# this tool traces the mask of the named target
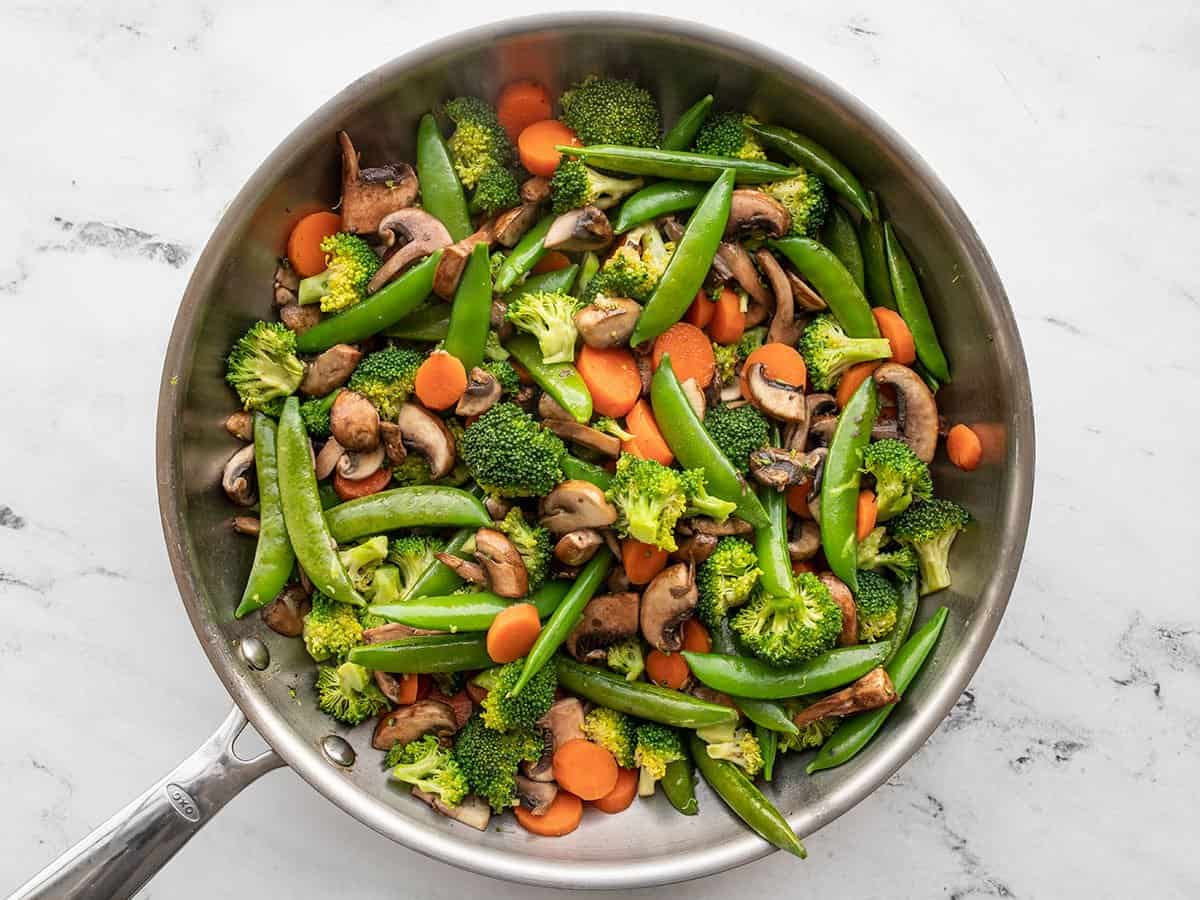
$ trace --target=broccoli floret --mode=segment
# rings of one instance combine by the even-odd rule
[[[574,362],[577,333],[574,317],[583,304],[579,299],[558,291],[541,291],[521,294],[510,301],[507,308],[506,321],[537,338],[544,362],[549,363]]]
[[[510,169],[499,166],[492,166],[483,171],[480,175],[470,201],[470,211],[483,213],[489,216],[514,207],[520,204],[519,183]]]
[[[688,501],[684,513],[684,517],[701,516],[710,517],[719,522],[723,522],[737,507],[736,503],[719,498],[709,494],[706,488],[706,476],[702,468],[684,470],[678,475]]]
[[[638,792],[642,797],[654,794],[656,784],[665,775],[667,764],[684,758],[684,748],[679,735],[671,728],[655,723],[645,723],[637,726],[634,759],[640,771],[639,776]]]
[[[591,427],[604,433],[616,437],[623,442],[632,440],[636,437],[619,424],[614,418],[605,416],[597,418],[592,424]]]
[[[380,259],[363,239],[354,234],[341,232],[322,238],[320,248],[326,255],[326,270],[300,281],[297,297],[299,304],[319,303],[322,312],[336,312],[355,305],[367,296],[367,284],[382,264]]]
[[[505,733],[488,728],[479,714],[471,717],[457,736],[453,752],[471,791],[489,803],[498,814],[516,803],[516,779],[521,762],[535,762],[543,755],[544,741],[531,730],[516,730]]]
[[[879,526],[871,531],[866,538],[858,543],[857,558],[857,567],[862,570],[875,572],[890,571],[899,582],[904,583],[915,577],[918,570],[918,561],[915,552],[909,546],[899,546],[892,549],[883,549],[891,541],[885,526]]]
[[[684,513],[688,504],[688,497],[679,473],[653,460],[644,459],[625,453],[620,457],[606,496],[618,509],[619,517],[615,525],[620,534],[671,551],[677,549],[674,533],[676,522]]]
[[[709,757],[728,761],[740,767],[752,778],[762,769],[764,760],[759,742],[752,732],[744,728],[737,728],[731,723],[729,724],[698,729],[696,735],[706,742],[706,750]]]
[[[388,708],[388,700],[376,685],[369,671],[360,665],[347,662],[337,666],[318,666],[315,686],[318,698],[318,708],[342,723],[354,726]]]
[[[281,323],[258,321],[235,344],[227,359],[226,381],[236,390],[246,409],[265,409],[269,405],[278,406],[278,401],[292,394],[298,389],[304,373],[304,365],[295,352],[297,335]]]
[[[832,734],[841,722],[839,717],[826,717],[800,727],[797,735],[779,733],[778,738],[778,749],[782,752],[799,752],[820,747]],[[788,717],[794,719],[796,715],[816,701],[816,698],[796,698],[783,701]]]
[[[393,466],[392,473],[394,482],[401,486],[425,485],[433,483],[432,475],[426,458],[420,454],[409,453],[402,464]]]
[[[442,747],[437,737],[430,733],[419,739],[405,744],[397,742],[386,755],[385,766],[391,770],[390,774],[392,778],[412,785],[424,792],[437,795],[448,806],[457,806],[468,792],[467,780],[458,762],[451,751]]]
[[[737,537],[725,537],[720,540],[713,552],[699,567],[696,580],[699,596],[697,612],[702,622],[711,629],[716,629],[729,611],[745,604],[749,599],[761,574],[755,549],[749,542]]]
[[[659,141],[660,117],[657,103],[650,93],[631,81],[592,75],[563,93],[560,99],[563,110],[563,121],[574,130],[584,144],[612,144],[651,147],[657,146]]]
[[[584,292],[584,298],[589,301],[597,301],[603,298],[620,297],[645,302],[651,297],[674,252],[674,242],[665,242],[656,225],[650,223],[632,230],[626,235],[623,242],[609,257],[588,283]]]
[[[506,535],[519,552],[525,565],[528,577],[528,592],[531,593],[539,588],[544,581],[552,554],[552,542],[548,529],[539,525],[527,523],[521,508],[514,506],[496,526],[500,531]]]
[[[468,427],[459,445],[462,457],[471,476],[489,493],[502,496],[544,496],[564,479],[561,464],[567,450],[559,437],[544,428],[521,408],[508,402],[496,404]]]
[[[870,444],[864,450],[862,460],[862,471],[873,476],[876,484],[877,517],[879,521],[886,521],[904,511],[914,499],[927,500],[932,499],[933,487],[928,467],[905,442],[893,439],[884,439]]]
[[[758,140],[745,126],[749,123],[757,123],[756,119],[746,114],[733,111],[724,111],[711,114],[704,122],[694,140],[692,150],[704,154],[742,159],[766,159],[766,152]]]
[[[780,202],[788,211],[791,217],[791,233],[798,236],[816,236],[822,227],[828,211],[829,201],[824,184],[818,176],[806,170],[801,170],[797,175],[784,180],[763,185],[761,189]]]
[[[721,384],[726,384],[730,382],[738,375],[742,358],[738,352],[737,344],[722,345],[712,341],[712,345],[715,361],[716,380]]]
[[[823,314],[814,319],[803,331],[799,344],[799,348],[804,358],[813,389],[820,391],[831,391],[845,370],[858,363],[891,357],[890,342],[885,338],[850,338],[831,314]]]
[[[948,557],[953,543],[959,532],[965,529],[970,520],[970,514],[956,503],[941,498],[913,504],[891,523],[892,535],[901,543],[911,547],[917,555],[921,580],[921,594],[926,595],[949,587],[951,583]]]
[[[513,159],[513,148],[492,107],[479,97],[466,96],[452,99],[444,105],[443,111],[456,127],[447,143],[455,170],[464,187],[473,189],[489,169],[508,167]]]
[[[300,416],[307,432],[312,437],[320,438],[330,436],[330,412],[334,401],[341,390],[339,387],[324,397],[312,398],[301,403],[299,407]]]
[[[610,645],[606,651],[606,665],[611,669],[619,673],[624,674],[627,681],[635,681],[640,677],[645,668],[645,663],[641,641],[637,636],[633,636]]]
[[[369,592],[375,574],[375,570],[388,554],[388,544],[386,536],[380,535],[368,539],[357,545],[339,551],[339,557],[356,589],[362,592]]]
[[[576,158],[563,156],[553,174],[550,182],[554,214],[560,214],[589,205],[604,209],[608,209],[620,202],[623,198],[643,185],[643,179],[636,177],[624,179],[599,173]]]
[[[513,365],[505,360],[493,360],[483,363],[482,368],[494,377],[499,384],[503,395],[512,395],[518,392],[521,386],[519,377]]]
[[[754,406],[747,404],[735,407],[720,404],[709,409],[704,418],[703,424],[705,429],[719,448],[738,471],[743,474],[749,472],[749,457],[752,452],[766,446],[769,442],[770,429],[766,419]]]
[[[435,537],[414,535],[407,535],[391,542],[387,552],[387,559],[397,567],[401,596],[410,589],[416,581],[436,560],[435,554],[444,548],[444,543]]]
[[[443,673],[431,673],[431,677],[437,690],[446,697],[452,697],[464,689],[466,682],[465,672],[445,672]]]
[[[764,344],[766,338],[767,330],[767,326],[756,326],[745,331],[737,344],[738,353],[740,358],[744,360],[749,355]]]
[[[636,731],[635,721],[629,716],[616,710],[598,706],[592,709],[584,718],[583,731],[587,739],[603,747],[611,752],[620,768],[633,768],[635,759]]]
[[[813,573],[802,573],[794,577],[794,591],[786,597],[771,597],[760,589],[752,599],[731,618],[730,624],[746,646],[756,656],[773,665],[784,666],[802,663],[834,647],[842,627],[841,611],[827,587]]]
[[[899,593],[889,580],[883,576],[873,572],[863,570],[858,573],[857,581],[858,589],[854,595],[859,641],[864,643],[882,640],[892,632],[896,624],[900,600]]]
[[[361,643],[363,630],[354,606],[337,602],[319,591],[313,593],[311,610],[303,619],[303,637],[306,649],[311,657],[317,662],[344,656],[351,649]]]
[[[400,602],[403,598],[399,570],[395,565],[380,565],[375,568],[374,573],[369,589],[370,600],[372,604],[380,605]],[[365,612],[358,616],[366,629],[382,623],[372,620],[368,625]]]
[[[349,388],[363,395],[373,403],[383,420],[393,420],[414,389],[417,372],[424,360],[423,354],[411,349],[393,347],[369,354],[357,366],[349,382]]]
[[[492,361],[505,361],[509,359],[511,355],[509,351],[502,346],[498,332],[494,328],[488,332],[485,342],[484,355],[486,359]]]
[[[500,666],[485,670],[473,679],[474,683],[486,689],[488,693],[481,703],[483,722],[494,730],[507,732],[516,729],[531,729],[539,718],[546,713],[554,702],[557,685],[556,667],[552,664],[542,666],[515,698],[510,695],[521,675],[525,662],[524,657]]]

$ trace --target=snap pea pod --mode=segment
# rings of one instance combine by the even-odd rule
[[[939,341],[913,267],[899,240],[891,223],[884,223],[884,241],[893,292],[899,312],[911,331],[918,359],[941,384],[949,383],[951,379],[948,362]]]
[[[546,665],[577,623],[585,607],[605,579],[612,565],[613,553],[604,545],[584,567],[538,635],[526,658],[520,675],[510,694],[514,698],[541,668]]]
[[[849,215],[840,205],[832,203],[821,232],[821,240],[838,259],[850,274],[860,291],[865,291],[865,276],[863,256],[855,226]]]
[[[276,440],[277,428],[273,419],[260,412],[255,412],[253,422],[253,429],[256,473],[260,499],[259,520],[260,525],[252,568],[242,598],[234,616],[240,618],[272,601],[287,583],[294,566],[295,558],[284,522],[279,490]]]
[[[607,491],[612,479],[612,475],[600,466],[579,459],[568,453],[562,461],[562,468],[566,478],[587,481]]]
[[[393,641],[362,645],[352,648],[348,655],[349,661],[373,670],[401,674],[458,672],[487,668],[494,664],[487,652],[485,633],[472,632],[458,634],[414,636]]]
[[[580,269],[577,264],[572,264],[564,268],[531,276],[522,283],[507,293],[504,299],[508,302],[527,293],[548,292],[568,292],[571,288]]]
[[[676,250],[637,321],[630,339],[631,347],[653,339],[682,319],[703,284],[721,241],[730,212],[734,182],[732,171],[726,169],[711,186],[689,219]]]
[[[343,502],[331,483],[327,481],[319,483],[318,490],[319,499],[323,510],[327,510]]]
[[[853,277],[833,252],[814,239],[805,237],[788,237],[770,242],[771,246],[780,251],[813,286],[828,305],[830,311],[851,338],[878,338],[880,334],[867,299]]]
[[[543,619],[553,613],[567,592],[569,585],[566,581],[555,580],[546,583],[522,601],[514,601],[486,591],[469,594],[457,594],[423,597],[390,604],[383,604],[368,607],[368,612],[416,628],[456,632],[486,631],[499,613],[518,602],[530,603],[537,609],[539,617]]]
[[[473,248],[455,291],[444,349],[459,360],[468,372],[483,362],[485,345],[490,327],[490,318],[492,306],[492,288],[487,243],[480,243]]]
[[[755,725],[755,736],[759,744],[763,761],[762,772],[765,781],[771,782],[773,777],[773,769],[778,750],[778,739],[777,732],[760,725]]]
[[[866,191],[855,175],[828,150],[815,142],[789,129],[778,126],[751,122],[748,127],[769,149],[773,149],[794,160],[821,177],[830,188],[848,200],[857,211],[866,218],[871,218],[873,214]]]
[[[598,271],[601,265],[600,259],[597,253],[589,251],[584,254],[578,267],[571,267],[572,269],[578,268],[578,273],[570,293],[577,298],[582,298],[591,280]]]
[[[877,390],[874,379],[869,377],[860,385],[839,415],[824,465],[820,497],[820,530],[822,546],[829,569],[857,594],[857,512],[862,454],[869,441],[876,414]]]
[[[440,301],[417,309],[383,332],[385,336],[405,340],[431,342],[444,341],[448,330],[452,306]]]
[[[494,289],[497,294],[503,294],[509,291],[519,279],[533,268],[545,253],[544,240],[551,225],[556,217],[552,214],[547,214],[530,228],[521,238],[505,259],[494,277]]]
[[[632,195],[622,204],[613,223],[614,234],[622,234],[638,225],[672,213],[692,209],[700,203],[707,190],[707,185],[701,182],[673,181],[661,181],[644,187]]]
[[[434,275],[442,254],[439,250],[406,271],[396,279],[375,293],[340,313],[324,318],[315,325],[297,336],[297,349],[304,353],[322,352],[339,343],[355,343],[370,337],[401,320],[420,305],[431,294]]]
[[[695,768],[690,758],[685,758],[668,763],[664,776],[661,780],[664,793],[671,804],[681,814],[689,816],[696,815],[699,810],[695,794]]]
[[[798,728],[780,704],[773,701],[730,695],[738,709],[754,724],[774,731],[794,735],[800,733]],[[727,618],[719,621],[717,627],[710,629],[711,646],[714,652],[731,656],[741,656]]]
[[[705,742],[693,733],[689,737],[690,748],[702,777],[730,809],[764,840],[803,859],[808,853],[783,816],[737,765],[725,760],[712,759],[707,753]]]
[[[821,748],[806,770],[809,774],[841,765],[853,758],[873,737],[900,701],[897,701],[884,707],[856,714],[843,720],[837,729]],[[942,607],[906,641],[886,668],[896,690],[902,697],[937,642],[948,615],[947,607]]]
[[[555,148],[561,153],[582,159],[590,165],[599,168],[623,173],[679,180],[711,182],[721,177],[726,170],[733,170],[733,180],[740,184],[755,184],[783,180],[795,176],[801,170],[763,160],[744,160],[683,151],[674,151],[618,145],[593,145],[585,147],[559,145]]]
[[[907,638],[911,629],[917,608],[919,597],[918,580],[914,577],[899,587],[900,601],[896,623],[889,639],[890,651],[881,664],[886,668],[896,656]]]
[[[688,694],[640,681],[626,681],[624,677],[604,669],[579,663],[565,656],[560,656],[557,661],[559,685],[568,691],[593,703],[644,719],[679,728],[702,728],[707,726],[732,724],[737,721],[737,711],[729,707],[696,698]]]
[[[866,294],[872,305],[885,307],[893,310],[897,309],[892,289],[885,249],[882,222],[875,192],[869,192],[868,196],[873,215],[869,218],[864,217],[859,227],[859,233],[864,269]]]
[[[672,368],[669,354],[665,354],[651,381],[651,403],[656,421],[671,450],[684,468],[700,468],[705,472],[707,492],[738,505],[736,515],[756,528],[765,528],[769,523],[767,515],[757,497],[709,435],[687,399]]]
[[[340,543],[364,536],[378,534],[403,528],[424,527],[489,526],[492,521],[483,504],[470,492],[458,488],[436,485],[417,485],[389,490],[345,502],[329,510],[325,515],[331,535]]]
[[[759,567],[761,571],[760,584],[771,596],[782,597],[794,593],[794,580],[788,547],[786,498],[784,492],[765,487],[760,493],[760,500],[768,518],[768,527],[755,529],[755,544]],[[771,446],[780,446],[777,439]]]
[[[590,420],[593,408],[591,395],[583,379],[572,363],[545,363],[535,336],[525,333],[518,333],[505,343],[505,347],[526,370],[534,381],[580,423],[585,424]]]
[[[713,95],[707,94],[682,113],[674,125],[667,131],[661,143],[661,149],[673,151],[685,150],[690,146],[712,107],[714,102]]]
[[[710,688],[735,696],[766,700],[783,699],[827,691],[849,684],[881,663],[889,649],[886,642],[833,649],[799,666],[775,667],[754,659],[714,653],[682,651],[693,675]]]
[[[317,589],[332,599],[357,606],[365,606],[365,601],[354,587],[338,555],[321,506],[309,438],[299,413],[299,398],[292,396],[286,399],[277,431],[278,482],[280,501],[287,533],[299,564]]]
[[[463,579],[452,569],[435,558],[403,593],[402,600],[411,601],[418,598],[448,594],[463,583]],[[458,551],[474,536],[477,530],[474,526],[457,530],[444,547],[445,554],[461,555]]]
[[[471,221],[462,185],[454,169],[450,154],[433,115],[428,113],[421,117],[417,130],[416,165],[421,194],[421,204],[424,209],[442,222],[454,241],[458,241],[472,234]]]

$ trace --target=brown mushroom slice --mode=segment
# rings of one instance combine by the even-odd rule
[[[754,254],[760,268],[766,277],[774,297],[774,311],[766,338],[766,342],[778,342],[793,346],[798,342],[803,328],[803,323],[796,320],[794,295],[789,282],[783,269],[772,253],[766,248],[761,248]]]
[[[593,597],[585,607],[577,623],[568,635],[565,642],[566,649],[575,658],[582,661],[600,660],[604,658],[608,646],[636,635],[639,627],[639,597],[634,591],[615,594],[606,594]]]
[[[317,455],[314,463],[317,480],[323,480],[331,475],[346,452],[345,450],[335,438],[331,437],[326,441],[321,450]]]
[[[612,593],[619,593],[634,590],[638,588],[631,582],[623,565],[617,564],[611,570],[606,580],[606,589]],[[619,559],[621,554],[613,554]]]
[[[377,230],[385,246],[392,248],[380,267],[368,282],[367,293],[374,293],[396,277],[412,263],[452,244],[453,238],[440,220],[423,209],[409,208],[392,213],[381,220]],[[396,246],[397,236],[403,239],[400,246]]]
[[[251,474],[255,461],[254,447],[252,443],[244,446],[231,456],[223,468],[221,484],[224,491],[230,501],[239,506],[246,507],[254,505],[257,501],[257,493],[251,480]]]
[[[825,718],[846,716],[879,708],[895,702],[900,698],[890,677],[884,668],[878,666],[847,687],[827,696],[802,710],[793,718],[793,722],[801,728]]]
[[[698,419],[703,420],[706,412],[706,402],[703,390],[698,385],[695,378],[687,378],[680,386],[688,402]]]
[[[239,410],[227,416],[223,422],[224,427],[230,435],[244,442],[253,442],[253,416],[249,411]]]
[[[342,478],[352,481],[360,481],[373,475],[382,467],[386,457],[384,447],[380,444],[372,450],[360,452],[345,452],[338,461],[336,468],[337,472]]]
[[[311,397],[324,397],[334,390],[343,386],[347,383],[363,355],[356,347],[346,344],[337,344],[322,353],[306,365],[303,378],[299,387],[300,392]]]
[[[574,567],[583,565],[588,562],[605,542],[604,537],[597,530],[588,528],[568,532],[559,539],[554,548],[554,557],[565,565]]]
[[[748,188],[740,188],[733,191],[729,215],[724,234],[725,238],[751,235],[778,238],[785,236],[791,230],[791,217],[789,212],[779,201],[762,191]]]
[[[751,475],[760,483],[776,490],[783,490],[792,485],[799,484],[814,475],[819,459],[797,450],[789,450],[784,448],[766,447],[750,452],[749,461]]]
[[[558,787],[553,781],[539,781],[519,775],[516,779],[516,793],[520,805],[527,809],[535,816],[541,816],[546,814],[557,795]]]
[[[303,619],[311,609],[312,604],[307,591],[299,584],[290,584],[285,586],[272,602],[264,606],[260,611],[260,617],[264,624],[273,631],[285,637],[300,637],[303,631]]]
[[[532,176],[520,185],[520,195],[523,202],[538,204],[543,203],[551,197],[551,184],[549,178],[542,176]]]
[[[734,516],[730,516],[721,523],[709,517],[702,517],[698,516],[687,519],[688,526],[696,533],[717,536],[745,535],[753,532],[753,527],[747,522]]]
[[[381,421],[380,426],[380,435],[382,445],[388,460],[394,465],[401,465],[407,457],[407,451],[403,442],[403,432],[395,422]]]
[[[296,303],[291,303],[280,308],[279,314],[281,322],[296,334],[302,334],[320,322],[321,318],[321,311],[318,304],[300,305]]]
[[[821,296],[806,282],[796,273],[789,269],[785,269],[786,276],[792,291],[795,305],[806,311],[813,312],[820,312],[828,309],[827,304]]]
[[[602,349],[626,345],[633,332],[642,310],[641,305],[630,299],[618,297],[602,297],[579,310],[574,317],[574,322],[583,342],[594,349]]]
[[[404,445],[410,451],[416,451],[425,457],[429,465],[431,478],[435,480],[445,477],[453,470],[456,459],[456,450],[454,438],[442,420],[419,404],[410,401],[403,405],[398,412],[396,422],[401,431]]]
[[[519,551],[506,535],[494,529],[481,528],[476,532],[474,554],[485,570],[491,591],[501,597],[512,599],[524,597],[528,592],[528,573]]]
[[[479,416],[491,408],[500,398],[502,390],[498,381],[491,373],[480,367],[475,367],[470,370],[467,386],[455,409],[455,414],[464,417]]]
[[[932,461],[937,445],[939,421],[936,400],[923,380],[912,369],[900,364],[887,362],[876,369],[874,375],[875,381],[881,385],[890,384],[896,387],[900,428],[900,437],[922,461],[928,463]]]
[[[496,218],[494,224],[494,230],[495,240],[506,248],[514,247],[535,222],[538,217],[539,209],[537,204],[527,202],[500,213]]]
[[[807,418],[807,413],[803,388],[770,378],[766,373],[766,367],[761,363],[755,363],[746,374],[746,385],[750,401],[764,414],[778,420],[789,422],[798,422]]]
[[[484,569],[480,564],[470,560],[464,559],[451,553],[439,552],[434,555],[441,563],[445,565],[466,581],[471,583],[484,585],[488,584],[488,577]]]
[[[693,575],[694,571],[690,564],[677,563],[666,568],[652,579],[643,593],[640,612],[640,623],[643,636],[654,647],[664,652],[676,652],[682,647],[682,625],[693,614],[698,601],[698,593]]]
[[[259,518],[254,516],[234,516],[231,521],[232,528],[238,534],[245,536],[256,536],[260,533],[261,525]]]
[[[364,642],[370,644],[386,642],[414,636],[438,634],[443,633],[435,630],[421,629],[399,623],[389,622],[363,631]]]
[[[533,762],[526,760],[521,763],[520,769],[523,774],[530,779],[537,782],[554,782],[553,765],[553,757],[555,749],[552,733],[544,729],[539,729],[543,744],[541,754],[537,760]]]
[[[336,397],[330,410],[330,429],[333,437],[346,451],[357,452],[375,450],[380,444],[379,426],[380,422],[378,413],[371,401],[361,394],[344,388]]]
[[[721,243],[714,258],[712,268],[725,281],[735,280],[747,293],[753,301],[769,309],[771,305],[772,298],[762,281],[748,252],[740,243],[727,241]]]
[[[814,417],[822,415],[836,415],[837,405],[835,398],[827,393],[813,393],[805,396],[805,417],[789,425],[784,431],[784,445],[787,449],[804,451],[807,447],[810,423]]]
[[[584,528],[606,528],[616,521],[618,514],[616,509],[606,498],[602,489],[586,480],[570,479],[558,485],[543,501],[541,523],[555,534],[562,534]]]
[[[885,419],[878,416],[872,426],[871,433],[871,440],[875,441],[887,439],[901,440],[902,434],[898,419],[892,418]],[[939,436],[945,436],[939,422],[939,424]]]
[[[641,397],[649,398],[654,370],[651,352],[652,342],[646,341],[642,346],[646,352],[638,352],[638,348],[634,348],[634,358],[641,381]]]
[[[591,449],[603,455],[615,458],[619,456],[621,451],[621,442],[617,437],[586,425],[581,424],[573,419],[557,418],[547,418],[542,421],[543,426],[565,440]]]
[[[821,548],[821,539],[819,527],[815,521],[807,519],[799,519],[793,529],[788,544],[789,558],[793,561],[805,561],[813,558]]]
[[[857,610],[852,593],[847,585],[831,572],[823,572],[818,575],[819,580],[828,588],[833,599],[841,609],[842,619],[842,627],[838,642],[838,646],[850,646],[858,643]]]
[[[493,521],[499,521],[504,519],[512,508],[513,504],[510,500],[498,496],[488,495],[484,500],[484,505],[489,515]]]
[[[826,447],[831,441],[837,425],[837,415],[823,414],[814,417],[810,420],[807,437],[809,446]]]
[[[419,739],[427,734],[434,734],[440,738],[452,735],[459,729],[453,709],[442,701],[425,699],[389,712],[381,717],[372,735],[372,745],[376,750],[387,751],[397,742],[404,744]]]
[[[343,230],[359,234],[368,234],[376,231],[381,220],[388,214],[405,207],[410,207],[416,199],[418,190],[417,176],[408,163],[396,163],[380,167],[360,168],[358,155],[348,134],[342,130],[337,134],[342,154],[342,198],[340,210]]]
[[[411,791],[412,795],[428,805],[441,815],[481,831],[486,831],[491,818],[491,809],[487,802],[472,794],[467,795],[457,806],[448,806],[437,795],[425,792],[414,786]]]
[[[294,295],[298,289],[300,281],[300,276],[290,267],[290,262],[285,258],[278,264],[274,273],[273,284],[275,288],[282,288],[290,292]]]
[[[677,540],[677,549],[670,554],[673,559],[698,565],[706,560],[713,553],[719,540],[716,536],[702,533],[695,533]]]
[[[538,399],[537,412],[538,416],[544,420],[560,420],[564,419],[573,421],[573,417],[552,397],[547,393],[543,392]]]
[[[556,749],[571,740],[586,738],[583,730],[584,710],[581,701],[575,697],[567,697],[554,702],[550,708],[537,722],[538,727],[550,733]]]
[[[463,271],[474,247],[481,243],[491,244],[495,238],[492,221],[487,221],[476,232],[461,240],[445,247],[434,275],[433,290],[436,295],[447,301],[452,301]]]
[[[579,251],[593,251],[603,249],[612,241],[613,235],[611,224],[604,211],[595,206],[590,205],[561,214],[552,223],[545,237],[543,244],[546,249],[553,249]]]

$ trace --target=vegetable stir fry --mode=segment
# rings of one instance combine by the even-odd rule
[[[934,648],[948,612],[918,616],[919,597],[952,588],[952,551],[971,514],[939,493],[931,469],[943,431],[935,396],[952,375],[914,268],[879,199],[827,150],[799,133],[702,97],[664,132],[657,99],[640,84],[598,73],[554,97],[533,80],[507,85],[496,100],[456,96],[420,119],[413,162],[361,158],[344,132],[341,200],[296,222],[271,287],[279,321],[253,322],[227,356],[227,379],[242,405],[225,425],[244,445],[226,464],[221,483],[232,504],[257,511],[234,521],[257,545],[237,617],[258,612],[267,628],[304,642],[319,709],[344,726],[370,725],[385,775],[442,814],[478,829],[508,809],[534,835],[561,836],[580,826],[585,802],[610,815],[662,793],[682,815],[696,815],[695,772],[758,835],[801,858],[805,848],[758,785],[800,773],[783,757],[810,753],[809,775],[846,763],[870,742]],[[957,423],[945,439],[948,461],[968,472],[984,460],[978,433]]]

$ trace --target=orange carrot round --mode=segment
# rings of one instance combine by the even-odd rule
[[[444,351],[435,351],[423,362],[418,370],[415,381],[415,392],[418,398],[428,409],[443,410],[453,407],[461,397],[467,386],[467,375],[462,362],[452,355]]]
[[[636,795],[639,776],[638,769],[618,769],[617,782],[613,789],[605,796],[593,801],[592,805],[604,813],[611,814],[622,812],[631,805]]]
[[[553,756],[553,775],[559,786],[584,800],[596,800],[610,793],[617,783],[618,768],[612,753],[606,749],[585,739],[576,738],[568,741],[557,748]]]
[[[891,361],[906,365],[912,364],[916,359],[915,343],[912,333],[903,319],[898,313],[885,307],[874,307],[872,312],[882,336],[889,340],[892,352]]]
[[[628,578],[635,585],[647,584],[660,572],[665,568],[668,558],[667,551],[650,544],[643,543],[632,538],[626,538],[621,543],[623,567]]]
[[[706,328],[712,320],[717,305],[712,301],[707,291],[701,288],[684,317],[684,321],[702,329]]]
[[[645,399],[639,399],[626,416],[626,430],[635,436],[634,440],[623,442],[622,450],[644,459],[652,459],[669,466],[674,460],[674,456],[662,435],[649,404]]]
[[[707,653],[711,651],[711,641],[708,631],[700,621],[693,617],[685,621],[682,627],[682,649],[692,652]]]
[[[534,266],[531,271],[532,274],[542,274],[560,270],[566,268],[571,265],[570,259],[565,253],[556,250],[552,250],[545,253],[539,261]]]
[[[387,467],[382,467],[372,474],[364,478],[353,480],[346,478],[339,472],[335,472],[333,483],[334,490],[341,500],[350,500],[380,492],[386,488],[391,480],[391,470]]]
[[[536,607],[529,603],[519,603],[502,610],[495,618],[487,630],[486,645],[488,654],[493,661],[501,664],[511,662],[526,655],[536,640],[541,630],[541,625]]]
[[[740,340],[745,329],[746,314],[741,307],[741,300],[737,293],[728,287],[724,287],[718,300],[708,330],[712,340],[720,344],[731,344]]]
[[[601,415],[613,417],[624,416],[630,412],[640,397],[642,383],[634,356],[628,349],[617,347],[600,349],[584,345],[579,352],[575,365],[591,395],[594,409]]]
[[[859,493],[857,503],[856,528],[856,536],[859,541],[864,540],[876,526],[877,516],[877,506],[876,497],[873,491],[863,489]]]
[[[522,165],[533,175],[549,176],[553,174],[562,155],[555,149],[556,145],[582,146],[574,131],[564,124],[554,119],[546,119],[530,124],[522,130],[517,141],[519,154]]]
[[[813,487],[813,480],[811,476],[803,481],[788,488],[785,494],[785,501],[789,511],[802,518],[811,519],[812,515],[807,498]]]
[[[502,89],[497,100],[497,117],[511,140],[516,141],[523,130],[530,124],[550,118],[552,113],[552,101],[548,91],[543,85],[530,79],[524,79],[511,82]]]
[[[881,365],[881,361],[876,360],[856,364],[847,369],[841,376],[838,382],[835,396],[839,407],[844,408],[860,385]]]
[[[645,658],[645,664],[646,674],[653,683],[680,691],[687,685],[691,674],[687,662],[680,653],[666,653],[654,648]]]
[[[711,342],[706,334],[694,325],[684,322],[677,322],[655,340],[652,353],[652,362],[654,369],[658,369],[664,355],[669,354],[675,375],[681,383],[692,377],[702,390],[712,382],[715,372],[715,358]]]
[[[807,381],[807,369],[802,356],[795,348],[780,342],[772,342],[763,345],[755,350],[748,356],[742,369],[741,382],[743,396],[750,397],[748,374],[754,365],[764,364],[766,377],[794,386],[804,388]]]
[[[327,211],[318,211],[305,216],[296,223],[289,236],[287,244],[287,255],[292,268],[299,277],[307,277],[318,274],[326,269],[326,257],[320,246],[322,239],[339,231],[341,226],[341,218],[339,214]]]
[[[570,833],[578,827],[582,818],[583,806],[579,797],[560,789],[545,813],[541,815],[535,815],[529,810],[521,806],[513,807],[514,815],[520,825],[528,831],[539,836],[562,836]]]
[[[973,471],[980,464],[982,453],[982,444],[980,438],[973,429],[962,423],[953,426],[947,434],[946,443],[946,451],[951,462],[957,467],[964,471]]]

